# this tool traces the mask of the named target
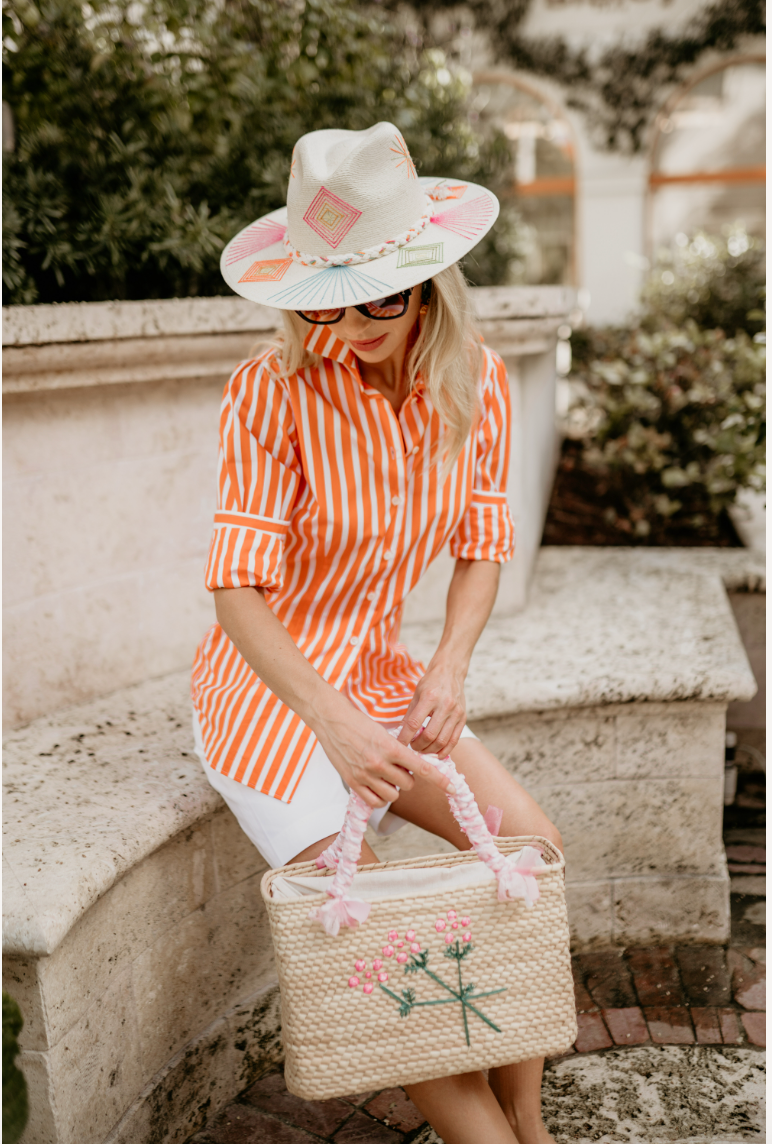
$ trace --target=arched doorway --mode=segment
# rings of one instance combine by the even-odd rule
[[[674,94],[658,116],[653,143],[649,181],[648,238],[649,254],[655,254],[658,248],[670,245],[680,235],[691,235],[700,230],[718,234],[739,222],[752,234],[765,234],[765,65],[762,57],[737,57],[714,67]]]
[[[509,281],[530,284],[576,284],[575,151],[570,127],[558,106],[525,81],[503,72],[475,73],[471,116],[481,133],[497,127],[507,137],[511,153],[511,179],[501,193],[503,213],[508,210],[522,221],[518,254],[512,259]]]

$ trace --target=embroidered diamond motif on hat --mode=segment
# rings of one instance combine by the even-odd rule
[[[361,212],[324,187],[321,187],[303,217],[304,221],[333,248],[337,246],[361,216]]]
[[[247,271],[239,278],[239,282],[272,281],[279,281],[292,263],[292,259],[274,259],[257,261],[251,265]]]
[[[441,264],[444,260],[443,254],[444,244],[440,242],[435,244],[418,246],[410,245],[400,249],[397,268],[410,267],[431,264]]]

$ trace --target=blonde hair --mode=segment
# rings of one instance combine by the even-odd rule
[[[471,299],[466,281],[458,265],[454,263],[441,271],[431,280],[433,286],[428,307],[422,318],[419,334],[408,355],[405,366],[410,391],[414,388],[420,371],[430,399],[445,429],[442,467],[447,472],[463,448],[476,420],[480,404],[479,387],[482,365],[481,340],[474,327]],[[275,350],[281,374],[288,377],[303,368],[320,364],[320,357],[306,350],[303,343],[308,333],[308,324],[292,311],[283,310],[283,329],[278,330],[271,344]]]

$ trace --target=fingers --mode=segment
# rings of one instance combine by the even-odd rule
[[[414,774],[432,783],[447,794],[455,794],[455,789],[451,783],[437,768],[432,762],[411,750],[412,758],[409,765]]]
[[[459,734],[463,728],[465,712],[456,703],[449,703],[448,706],[435,711],[430,721],[411,742],[412,750],[424,753],[436,754],[443,758],[449,753],[454,734]]]
[[[398,742],[408,745],[416,752],[436,754],[445,757],[455,746],[463,729],[465,718],[464,704],[455,697],[442,693],[444,689],[429,687],[423,689],[419,686],[406,714],[398,738]]]
[[[380,808],[395,801],[399,795],[399,790],[386,783],[370,778],[367,785],[356,784],[353,788],[356,792],[368,805],[374,809]]]
[[[390,797],[390,801],[397,797],[400,790],[410,790],[415,783],[410,772],[413,768],[414,755],[409,749],[397,745],[393,738],[384,736],[385,741],[380,752],[374,752],[363,760],[361,765],[354,769],[353,779],[375,790],[379,782],[394,792]]]
[[[445,759],[452,752],[459,740],[465,724],[465,718],[453,712],[442,724],[437,720],[438,728],[435,734],[433,725],[435,720],[430,722],[419,737],[412,745],[412,749],[427,754],[433,754]]]
[[[402,727],[396,741],[405,745],[410,745],[419,733],[425,721],[432,713],[437,702],[437,697],[431,691],[424,694],[417,691],[405,715]]]

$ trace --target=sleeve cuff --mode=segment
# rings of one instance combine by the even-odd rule
[[[217,511],[214,517],[214,530],[207,564],[205,580],[208,589],[246,587],[281,588],[283,580],[283,562],[284,542],[289,526],[289,521],[233,511]]]
[[[515,548],[515,534],[506,494],[474,491],[471,503],[450,543],[450,553],[456,559],[487,561],[506,563],[513,557]]]

